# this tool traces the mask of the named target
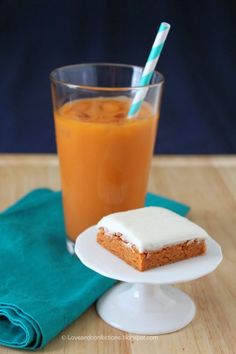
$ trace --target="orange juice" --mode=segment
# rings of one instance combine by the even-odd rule
[[[54,112],[55,118],[57,144],[60,163],[64,211],[67,236],[74,241],[78,235],[89,226],[96,224],[101,217],[110,213],[142,207],[144,203],[148,178],[150,163],[152,155],[156,132],[158,117],[153,115],[149,103],[144,103],[136,118],[127,119],[127,114],[131,103],[130,99],[123,97],[114,98],[100,98],[77,100],[65,104],[58,110]]]

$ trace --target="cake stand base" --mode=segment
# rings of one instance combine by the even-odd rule
[[[191,322],[195,314],[195,306],[190,297],[178,289],[168,285],[146,284],[141,284],[119,283],[102,296],[97,303],[97,311],[100,317],[111,326],[130,333],[146,335],[157,335],[176,331],[184,327]]]

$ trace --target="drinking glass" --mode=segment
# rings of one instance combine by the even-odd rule
[[[68,251],[73,252],[73,244],[78,235],[87,228],[95,224],[105,215],[116,212],[143,207],[145,200],[149,172],[155,140],[159,117],[164,79],[161,73],[155,71],[149,85],[140,87],[139,82],[143,71],[142,67],[127,65],[100,63],[102,64],[81,64],[62,67],[54,70],[50,75],[57,146],[60,168],[64,215]],[[135,116],[128,117],[128,113],[134,97],[140,90],[147,90],[146,95],[139,111]]]

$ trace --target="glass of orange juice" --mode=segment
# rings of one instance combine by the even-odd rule
[[[113,64],[80,64],[57,68],[50,75],[52,91],[57,147],[59,158],[62,187],[63,205],[68,250],[73,253],[73,244],[78,235],[87,228],[97,223],[103,216],[115,212],[143,207],[145,200],[150,164],[153,152],[159,116],[164,79],[160,73],[155,71],[150,84],[146,86],[147,93],[140,109],[136,116],[129,118],[128,113],[134,97],[139,90],[144,90],[138,84],[144,68],[136,66]]]

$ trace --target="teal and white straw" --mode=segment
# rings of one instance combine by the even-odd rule
[[[160,26],[153,45],[147,61],[142,74],[141,78],[139,82],[139,86],[144,86],[144,88],[138,90],[135,96],[131,106],[128,114],[128,118],[135,116],[138,112],[148,91],[148,87],[146,87],[150,82],[151,79],[162,50],[169,31],[171,26],[167,23],[163,22]]]

